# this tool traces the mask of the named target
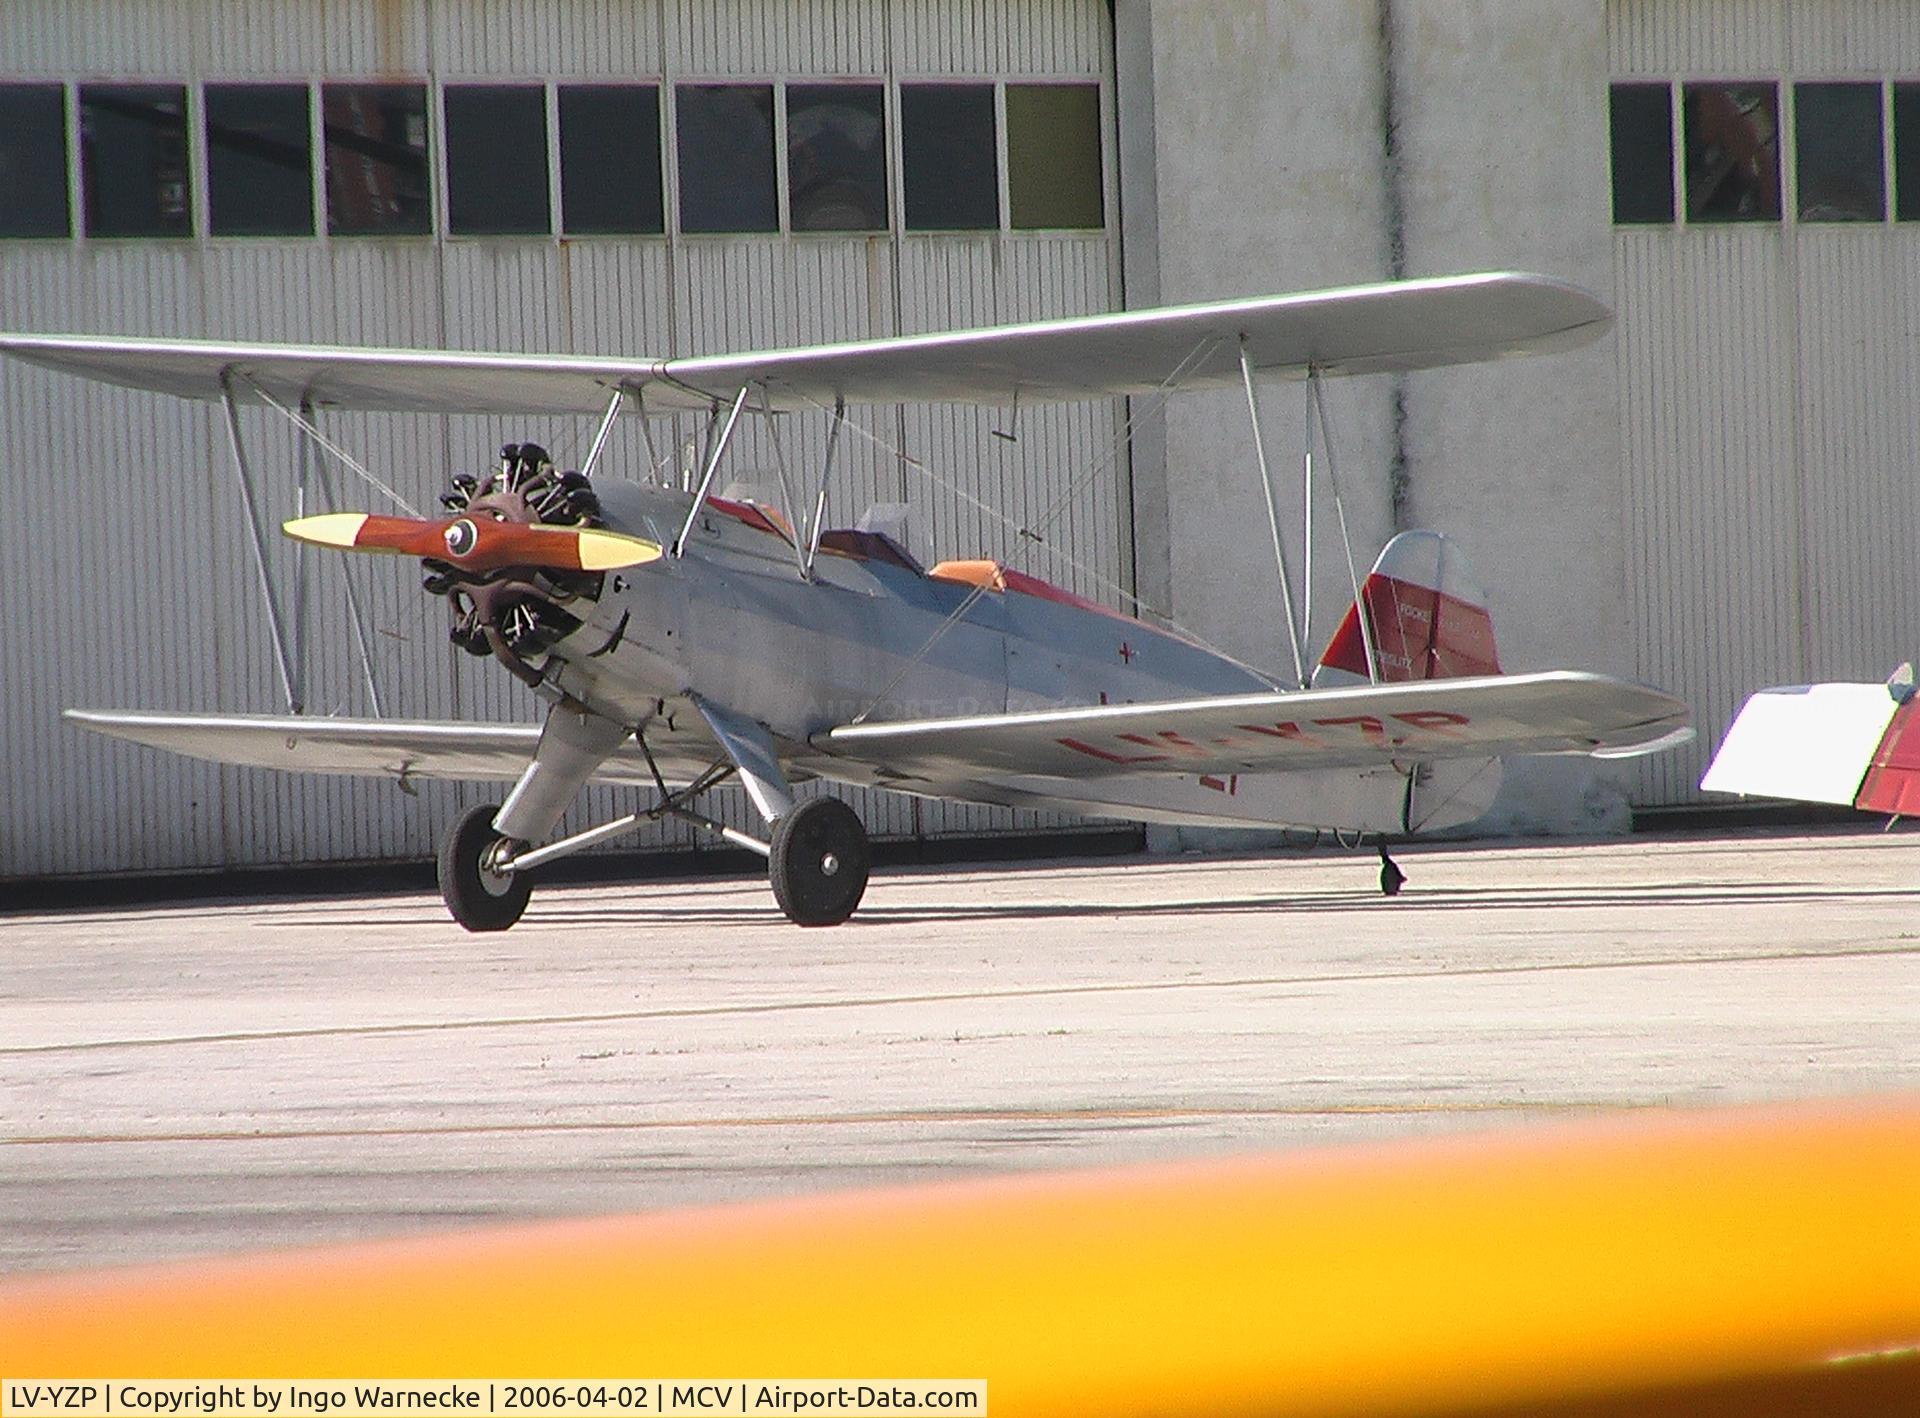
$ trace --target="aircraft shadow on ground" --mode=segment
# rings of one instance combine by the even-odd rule
[[[1857,902],[1864,900],[1912,900],[1919,892],[1902,888],[1827,890],[1807,883],[1795,889],[1721,889],[1706,887],[1561,893],[1538,891],[1409,893],[1391,900],[1372,890],[1309,896],[1251,896],[1170,902],[1075,902],[890,906],[869,903],[844,927],[931,924],[959,921],[1117,919],[1154,919],[1254,914],[1297,915],[1361,912],[1450,912],[1653,907],[1709,907]],[[529,925],[661,924],[682,926],[771,924],[782,919],[775,904],[689,908],[679,904],[658,906],[614,904],[541,910],[537,896],[529,917]],[[325,917],[329,926],[443,925],[441,915],[423,912],[402,917],[389,913]],[[310,919],[273,922],[280,926],[311,925]]]

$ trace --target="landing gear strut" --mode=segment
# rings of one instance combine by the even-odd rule
[[[777,902],[791,921],[803,926],[837,925],[850,917],[862,898],[869,874],[870,858],[866,833],[854,810],[836,798],[817,798],[796,805],[774,823],[769,862],[771,882]]]
[[[443,898],[454,919],[469,932],[505,931],[522,916],[533,886],[525,871],[495,871],[495,863],[518,844],[500,835],[492,826],[499,805],[488,804],[471,809],[454,824],[443,841],[437,858],[438,880]]]
[[[1398,895],[1406,879],[1405,875],[1389,855],[1383,843],[1379,849],[1381,865],[1380,876],[1380,889],[1385,896],[1390,897]]]

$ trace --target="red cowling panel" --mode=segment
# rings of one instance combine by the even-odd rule
[[[761,507],[711,495],[707,500],[707,505],[715,510],[730,516],[757,530],[770,533],[790,540],[787,530],[779,525]]]
[[[1500,674],[1491,617],[1485,608],[1414,583],[1376,573],[1369,576],[1361,591],[1369,610],[1382,681],[1391,682]],[[1321,660],[1324,665],[1365,677],[1368,670],[1356,607],[1351,607]]]
[[[1131,619],[1097,602],[1037,577],[1007,568],[1002,567],[1002,574],[1009,590],[1085,610],[1092,611],[1124,619]]]
[[[1916,703],[1908,703],[1897,709],[1881,739],[1855,799],[1855,806],[1860,809],[1899,815],[1920,815],[1920,714],[1916,714]]]

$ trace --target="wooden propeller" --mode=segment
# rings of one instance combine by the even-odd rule
[[[563,571],[602,571],[642,565],[662,557],[663,549],[655,542],[605,530],[496,520],[482,516],[435,519],[401,517],[362,513],[328,513],[283,522],[284,534],[307,543],[340,549],[415,556],[443,561],[469,571],[484,572],[511,566],[530,566]]]

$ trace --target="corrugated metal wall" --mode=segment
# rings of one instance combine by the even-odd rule
[[[1109,10],[1103,0],[268,0],[205,7],[160,0],[11,0],[0,12],[0,79],[525,78],[1038,76],[1099,80],[1107,119],[1107,233],[590,239],[0,241],[0,327],[458,347],[685,354],[1115,308],[1119,302]],[[0,877],[424,856],[472,789],[427,785],[413,798],[386,784],[215,768],[99,739],[58,724],[66,705],[277,710],[278,678],[218,411],[81,383],[0,363],[0,561],[14,572],[0,598]],[[895,446],[1014,517],[1023,517],[1108,453],[1118,425],[1111,407],[1022,413],[1018,445],[989,438],[994,411],[877,411],[841,449],[834,510],[850,520],[871,500],[913,502],[918,551],[1011,553],[1011,535],[895,456]],[[448,649],[438,608],[392,567],[325,557],[310,566],[307,703],[314,712],[369,712],[338,588],[348,574],[371,609],[373,653],[388,715],[529,719],[538,706],[517,683]],[[450,469],[484,464],[506,438],[538,437],[565,463],[583,455],[591,424],[331,415],[325,429],[421,505],[430,505]],[[1129,581],[1124,459],[1076,503],[1065,540],[1084,570],[1029,560],[1028,567],[1100,596]],[[870,794],[856,803],[876,834],[965,832],[1042,821]],[[275,415],[247,412],[243,423],[278,518],[292,514],[296,443]],[[607,473],[640,476],[648,461],[637,422],[624,419],[607,454]],[[340,504],[380,505],[337,466],[329,471]],[[574,815],[580,822],[630,809],[596,790]],[[750,433],[733,468],[771,467],[770,450]],[[656,427],[662,451],[697,436],[693,420]],[[271,552],[283,586],[292,587],[295,551],[277,537]],[[817,458],[825,417],[786,433]],[[720,815],[745,824],[751,810],[727,794]],[[642,842],[685,843],[686,830],[666,827]]]
[[[1873,679],[1920,652],[1920,581],[1910,547],[1920,519],[1920,356],[1912,312],[1920,307],[1920,226],[1899,223],[1801,224],[1794,220],[1791,143],[1782,143],[1786,220],[1741,226],[1616,227],[1617,363],[1627,475],[1628,572],[1640,677],[1680,693],[1695,706],[1701,736],[1691,751],[1664,756],[1639,776],[1637,800],[1667,804],[1695,799],[1697,778],[1744,695],[1763,685],[1835,678]],[[1779,80],[1920,78],[1920,7],[1865,0],[1611,0],[1608,11],[1612,74],[1617,78]]]

